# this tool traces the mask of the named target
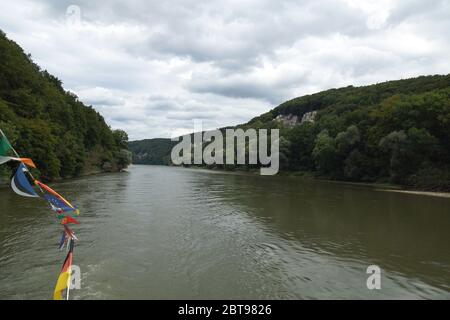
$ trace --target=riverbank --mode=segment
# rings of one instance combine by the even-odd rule
[[[397,190],[381,189],[377,189],[377,191],[392,192],[408,194],[417,195],[431,196],[435,197],[450,198],[450,193],[442,192],[433,192],[421,191],[401,190]]]
[[[311,179],[333,183],[368,187],[375,188],[376,191],[393,192],[408,194],[429,196],[438,197],[450,198],[450,192],[440,191],[418,190],[405,188],[404,186],[394,184],[385,182],[356,182],[337,180],[332,180],[315,176],[309,172],[304,174]],[[299,175],[294,172],[286,172],[286,176],[298,176],[302,177],[305,176],[301,174]]]
[[[408,194],[417,195],[430,196],[437,197],[450,198],[450,192],[438,192],[419,190],[411,190],[405,189],[401,186],[392,184],[382,183],[363,183],[357,182],[337,181],[322,179],[317,179],[315,180],[326,181],[332,183],[351,185],[372,187],[376,190],[374,191],[392,192]]]
[[[394,192],[415,195],[450,198],[450,192],[408,189],[403,186],[385,182],[357,182],[338,180],[331,180],[324,177],[318,176],[311,172],[295,171],[280,171],[277,176],[303,179],[308,180],[313,180],[344,185],[350,185],[373,188],[375,191]],[[236,170],[237,169],[229,170],[223,169],[216,167],[194,166],[186,166],[185,168],[200,170],[206,170],[230,174],[231,173],[240,174],[257,175],[261,174],[259,169]]]

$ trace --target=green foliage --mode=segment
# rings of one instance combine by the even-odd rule
[[[337,151],[335,146],[335,142],[333,138],[329,136],[328,131],[325,130],[318,134],[316,139],[315,146],[313,150],[312,155],[315,164],[319,172],[326,174],[332,174],[336,169],[336,165]]]
[[[113,131],[114,141],[115,145],[123,149],[127,149],[128,143],[128,139],[129,141],[128,135],[125,131],[118,129]]]
[[[433,136],[425,129],[418,129],[414,127],[409,129],[406,134],[403,130],[399,131],[394,131],[389,134],[380,141],[380,148],[389,154],[390,158],[389,164],[390,166],[391,179],[395,182],[405,184],[406,185],[410,175],[414,174],[419,169],[426,163],[431,162],[437,150],[437,139]]]
[[[120,152],[119,150],[115,156],[115,157],[117,160],[117,165],[121,168],[119,169],[126,168],[132,161],[132,152],[126,149],[121,149]]]
[[[119,165],[115,162],[120,162],[122,167],[126,162],[121,150],[127,148],[127,142],[128,138],[125,132],[118,130],[112,132],[101,115],[91,107],[86,106],[72,93],[64,91],[60,80],[39,68],[32,60],[16,43],[6,38],[4,33],[0,31],[0,126],[21,156],[33,158],[39,169],[36,174],[47,180],[77,176],[83,173],[87,159],[93,155],[95,149],[101,148],[106,155],[107,161],[112,162],[114,167]],[[96,163],[100,168],[103,163]],[[114,155],[118,156],[117,160]]]
[[[280,136],[279,149],[279,162],[280,166],[279,169],[282,170],[288,170],[290,166],[290,162],[289,160],[291,157],[292,148],[291,143],[288,139],[282,136],[281,138]]]
[[[156,139],[149,139],[129,142],[128,146],[133,156],[133,163],[138,164],[161,165],[170,165],[170,157],[171,149],[178,143],[169,139],[158,138]]]
[[[364,180],[364,166],[368,159],[357,149],[353,149],[350,153],[346,158],[344,162],[344,178],[353,181],[359,181]]]
[[[306,171],[311,169],[314,165],[311,155],[315,145],[316,136],[315,129],[312,123],[307,122],[300,125],[296,126],[286,134],[284,135],[291,143],[291,151],[289,160],[290,166],[288,167],[292,170],[301,170]]]
[[[336,150],[341,156],[345,156],[349,154],[353,149],[360,141],[361,139],[359,130],[357,126],[353,125],[352,125],[347,128],[345,132],[342,132],[338,133],[335,139],[336,146]]]
[[[19,134],[14,124],[8,121],[4,121],[0,120],[0,128],[7,137],[9,142],[13,145],[14,145],[17,140],[19,136]]]

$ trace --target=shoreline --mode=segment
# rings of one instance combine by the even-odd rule
[[[389,189],[376,189],[376,191],[389,192],[401,193],[406,194],[417,195],[428,196],[444,198],[450,198],[450,192],[442,192],[422,191],[407,190],[401,189],[402,190]]]
[[[406,189],[402,186],[388,183],[376,182],[355,182],[339,180],[330,180],[325,178],[315,177],[311,172],[284,171],[276,175],[280,177],[297,178],[326,182],[331,183],[351,185],[365,187],[370,187],[374,189],[374,191],[391,192],[415,195],[427,196],[443,198],[450,198],[450,192],[440,191],[412,190]],[[218,172],[228,174],[234,174],[254,176],[258,176],[259,169],[253,170],[225,170],[216,168],[212,168],[192,166],[173,166],[161,165],[168,167],[174,167],[186,169],[206,170],[214,172]],[[146,164],[132,164],[135,165],[148,165]]]

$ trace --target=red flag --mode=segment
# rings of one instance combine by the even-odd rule
[[[69,216],[64,216],[61,221],[61,224],[65,225],[71,223],[75,224],[79,224],[79,222],[75,219]]]

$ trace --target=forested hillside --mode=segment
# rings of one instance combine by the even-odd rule
[[[282,169],[287,170],[312,171],[319,175],[333,179],[370,182],[375,181],[389,182],[422,189],[450,190],[450,75],[444,76],[430,76],[389,82],[357,88],[351,87],[330,90],[294,99],[284,103],[267,113],[250,121],[245,127],[279,127],[282,131],[281,151]],[[317,111],[313,121],[299,121],[297,125],[287,128],[277,118],[295,115],[300,119],[313,111]]]
[[[86,106],[73,94],[64,90],[61,81],[36,65],[29,56],[14,42],[8,39],[4,33],[0,31],[0,126],[21,156],[32,158],[38,167],[37,175],[48,180],[82,175],[102,171],[115,171],[127,166],[130,156],[127,150],[127,134],[120,130],[112,131],[101,115],[90,106]],[[2,166],[0,174],[8,174],[7,170]]]
[[[168,165],[171,163],[170,158],[170,151],[177,142],[174,142],[169,139],[159,138],[154,139],[148,139],[137,141],[129,142],[129,148],[133,155],[132,161],[136,164],[161,165]]]
[[[417,189],[436,190],[450,190],[450,75],[442,76],[436,75],[382,83],[363,87],[348,87],[326,91],[293,99],[284,103],[270,111],[238,127],[243,128],[279,128],[281,137],[280,146],[281,171],[292,171],[311,172],[320,177],[331,179],[362,182],[389,182]],[[171,152],[167,148],[165,158]],[[152,149],[144,151],[150,154]]]

